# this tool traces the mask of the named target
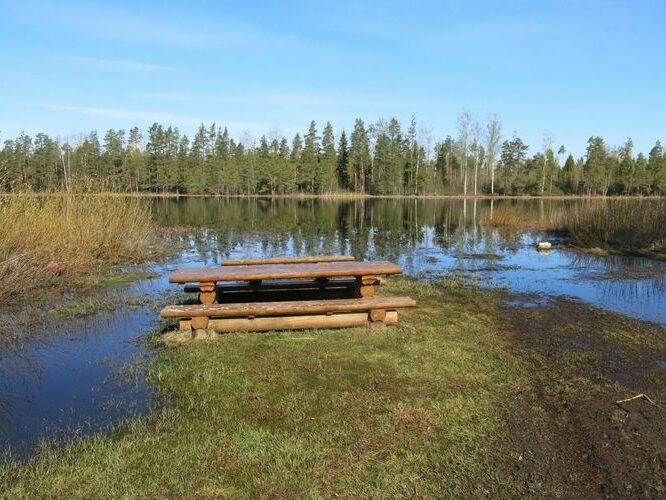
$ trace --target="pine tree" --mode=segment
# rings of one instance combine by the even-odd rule
[[[366,178],[368,174],[371,162],[369,138],[362,119],[356,119],[354,129],[351,136],[351,143],[349,151],[349,161],[348,163],[350,171],[349,175],[355,192],[360,193],[366,192]]]
[[[339,141],[337,153],[337,162],[336,169],[338,184],[342,189],[351,189],[349,173],[348,154],[348,145],[345,131],[342,130]]]
[[[330,193],[336,191],[338,187],[336,178],[337,158],[333,129],[331,123],[327,122],[322,134],[322,153],[319,170],[318,168],[319,175],[317,182],[319,188],[319,192],[323,192]]]
[[[319,137],[317,135],[316,123],[312,120],[307,134],[304,139],[304,145],[301,163],[302,168],[301,173],[301,177],[298,182],[301,188],[313,194],[319,186],[316,183],[318,175],[320,151]]]
[[[666,158],[663,153],[663,149],[660,141],[656,141],[655,145],[651,150],[649,154],[648,167],[651,183],[651,190],[653,193],[662,195],[666,194]]]
[[[602,137],[595,136],[589,138],[586,153],[586,160],[584,169],[585,179],[585,187],[588,194],[599,194],[606,195],[610,186],[612,167],[606,146]]]

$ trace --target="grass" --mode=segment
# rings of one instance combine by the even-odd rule
[[[572,212],[563,221],[562,225],[563,229],[569,236],[570,240],[573,245],[586,248],[617,249],[631,251],[646,251],[660,253],[666,253],[666,201],[662,200],[629,201],[617,200],[612,200],[601,204],[593,204]]]
[[[113,433],[82,440],[63,447],[45,445],[27,465],[7,457],[0,467],[0,489],[2,497],[200,497],[415,497],[544,496],[640,494],[647,497],[664,494],[663,470],[649,453],[666,443],[666,436],[655,436],[647,430],[661,430],[665,410],[645,408],[655,413],[641,425],[611,402],[643,388],[623,371],[623,382],[617,382],[603,369],[607,364],[600,353],[611,353],[623,362],[638,352],[666,359],[666,344],[657,327],[597,311],[572,302],[556,303],[555,315],[548,307],[508,308],[503,291],[461,287],[452,282],[434,284],[406,279],[391,279],[385,292],[415,297],[419,307],[402,313],[400,325],[383,331],[360,329],[233,334],[161,348],[148,373],[162,403],[148,416],[128,422]],[[644,379],[656,384],[656,397],[663,396],[664,376],[649,371]],[[583,351],[571,340],[579,337],[599,350]],[[611,482],[603,469],[613,467]]]
[[[0,198],[0,297],[0,303],[16,297],[32,297],[47,288],[65,286],[102,265],[124,262],[137,262],[151,257],[155,253],[154,242],[155,230],[148,205],[137,199],[118,196],[36,196],[27,195]]]
[[[152,496],[322,496],[436,495],[483,491],[484,485],[475,483],[487,470],[487,447],[501,422],[493,406],[493,394],[523,370],[520,361],[506,354],[489,317],[468,317],[467,305],[451,303],[446,315],[407,311],[402,326],[379,332],[362,330],[310,331],[302,333],[236,334],[161,350],[150,376],[168,403],[150,417],[134,421],[115,433],[79,442],[64,449],[47,447],[27,466],[9,460],[0,470],[0,488],[8,497],[37,496]],[[393,284],[392,292],[414,294],[427,311],[434,310],[447,293],[444,289],[402,281]],[[481,293],[477,299],[480,307],[490,298]]]

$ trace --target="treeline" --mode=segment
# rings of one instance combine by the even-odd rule
[[[343,129],[336,138],[330,122],[320,132],[314,120],[305,135],[297,134],[290,140],[277,134],[260,137],[258,141],[246,136],[241,140],[231,138],[226,128],[201,125],[192,139],[174,127],[154,124],[144,133],[136,127],[129,130],[108,130],[101,139],[95,131],[75,141],[65,141],[40,133],[33,137],[23,134],[15,139],[5,140],[0,155],[0,190],[71,191],[84,183],[122,192],[234,195],[251,194],[275,195],[296,193],[323,194],[346,192],[374,194],[511,194],[666,195],[666,158],[659,140],[646,156],[642,153],[635,154],[630,138],[621,148],[611,148],[599,137],[590,137],[585,156],[576,159],[561,146],[555,150],[552,138],[546,137],[540,150],[529,156],[529,146],[516,136],[502,140],[500,122],[495,116],[483,123],[463,112],[459,117],[457,134],[435,143],[428,131],[418,130],[414,118],[405,131],[398,119],[380,120],[369,126],[358,118],[350,134]]]

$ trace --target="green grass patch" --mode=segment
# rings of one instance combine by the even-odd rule
[[[414,296],[419,307],[402,312],[400,325],[384,330],[355,329],[231,334],[159,348],[158,356],[148,371],[162,404],[146,417],[130,421],[111,434],[80,440],[64,447],[46,446],[25,465],[7,457],[0,467],[0,489],[5,498],[44,497],[263,497],[466,497],[567,496],[571,494],[609,496],[632,493],[653,496],[664,492],[660,464],[650,459],[666,441],[661,428],[665,412],[659,407],[633,406],[648,413],[627,413],[612,402],[638,390],[662,392],[646,384],[659,382],[659,371],[641,373],[629,383],[626,370],[643,368],[651,357],[666,358],[664,340],[645,341],[636,349],[640,337],[652,338],[658,327],[595,311],[573,301],[559,301],[547,307],[514,308],[504,305],[505,292],[462,286],[455,281],[437,283],[393,278],[385,288],[385,294]],[[623,381],[614,380],[605,356],[616,357]],[[596,343],[598,351],[580,347]]]
[[[113,434],[80,441],[65,448],[47,447],[25,466],[9,460],[2,468],[2,488],[7,496],[136,496],[356,496],[449,495],[484,491],[486,449],[501,422],[493,404],[494,395],[524,371],[524,366],[497,341],[498,329],[490,317],[494,296],[479,289],[473,295],[460,289],[394,279],[390,292],[410,294],[418,300],[420,308],[404,313],[401,326],[377,332],[364,329],[226,335],[216,339],[162,349],[149,375],[167,403],[151,416],[131,422]],[[471,313],[470,298],[478,307]]]
[[[154,278],[158,275],[156,273],[141,271],[119,272],[117,271],[112,274],[104,276],[98,279],[98,285],[102,287],[113,287],[120,284],[124,284],[142,280],[145,280]]]

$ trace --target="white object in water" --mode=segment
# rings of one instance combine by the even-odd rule
[[[537,245],[537,249],[540,250],[547,250],[551,249],[552,245],[550,242],[539,242]]]

